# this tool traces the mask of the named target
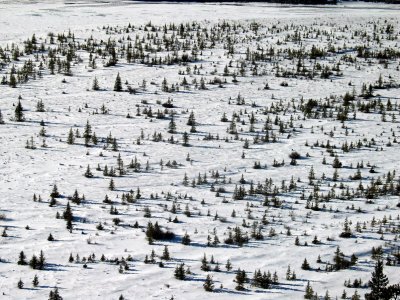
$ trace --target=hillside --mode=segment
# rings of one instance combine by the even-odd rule
[[[63,3],[59,2],[16,3],[9,1],[0,7],[0,183],[0,292],[3,299],[215,299],[384,299],[383,292],[393,299],[399,291],[400,176],[399,35],[399,10],[395,5],[352,3],[333,6],[298,7],[256,3],[240,6],[228,4],[153,4],[116,1]],[[381,290],[372,279],[383,267]]]

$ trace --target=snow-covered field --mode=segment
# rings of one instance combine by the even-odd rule
[[[346,289],[348,300],[356,292],[362,296],[369,291],[367,284],[376,263],[371,256],[371,247],[382,247],[382,259],[395,261],[383,268],[392,285],[400,281],[399,228],[400,159],[399,52],[400,6],[349,2],[327,7],[282,6],[269,4],[166,4],[125,1],[92,2],[84,1],[1,1],[0,10],[0,109],[5,124],[0,124],[0,226],[4,233],[0,240],[0,299],[47,299],[56,286],[64,299],[147,299],[303,299],[308,281],[319,296],[341,297]],[[342,270],[329,271],[338,245],[348,261],[353,253],[359,258],[356,264]],[[174,239],[148,241],[145,231],[150,221],[175,234]],[[253,273],[258,269],[278,275],[278,282],[265,289],[254,286]],[[25,253],[27,262],[42,250],[46,259],[43,271],[17,264],[21,250]],[[242,245],[226,243],[229,233],[236,228],[250,239]],[[238,268],[246,271],[249,279],[242,290],[237,290],[235,279]],[[203,255],[218,262],[221,270],[201,271]],[[182,281],[174,277],[175,268],[182,263],[191,270]],[[63,215],[68,202],[73,211],[72,230],[68,230]],[[214,292],[206,292],[202,286],[208,274],[214,282]],[[362,283],[359,288],[345,287],[344,280],[360,279]],[[17,122],[15,113],[19,100],[23,108],[23,121]],[[349,238],[340,237],[347,218],[351,234]],[[67,142],[70,129],[81,134],[71,143]],[[117,74],[121,77],[122,91],[114,91]],[[153,250],[156,254],[155,263],[143,263]],[[245,197],[234,197],[234,190],[245,188]],[[116,169],[115,177],[104,173],[105,166]],[[91,126],[86,147],[84,135],[86,124]],[[75,191],[83,199],[79,205],[72,199]],[[172,259],[161,259],[166,245]],[[55,184],[61,196],[49,197]],[[186,232],[190,237],[190,245],[181,244]],[[286,279],[288,266],[297,277]],[[312,270],[301,269],[305,257]],[[31,283],[36,273],[40,282],[35,288]],[[186,124],[193,111],[195,126]],[[336,156],[343,166],[331,167]],[[13,89],[10,75],[13,71],[17,81]],[[185,131],[188,135],[188,145],[182,145]],[[25,285],[21,290],[16,286],[20,278]],[[225,266],[228,258],[233,265],[230,271]],[[92,176],[83,176],[89,165]],[[349,179],[357,173],[358,165],[360,178]],[[113,137],[119,146],[113,150]],[[220,242],[212,245],[216,235]],[[111,179],[116,187],[109,189]],[[37,109],[41,101],[45,109]],[[47,241],[50,233],[55,241]],[[92,88],[97,79],[98,89]]]

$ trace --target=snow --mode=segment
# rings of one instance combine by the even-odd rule
[[[321,147],[310,148],[304,145],[329,140],[335,144],[374,138],[383,151],[367,148],[344,153],[338,149],[339,158],[346,168],[338,169],[344,183],[356,188],[360,181],[349,182],[348,177],[356,172],[357,161],[377,165],[378,174],[370,174],[367,167],[362,169],[363,183],[394,170],[399,171],[399,144],[394,142],[392,147],[385,146],[393,132],[399,135],[399,122],[382,122],[380,114],[357,113],[357,119],[347,122],[350,134],[346,136],[340,122],[333,118],[294,120],[297,131],[288,139],[283,134],[277,143],[253,144],[247,115],[241,115],[247,125],[237,124],[241,138],[249,138],[251,149],[243,149],[243,141],[237,141],[225,131],[230,124],[219,121],[224,111],[230,121],[233,112],[256,112],[273,103],[296,101],[296,106],[301,99],[322,99],[333,95],[342,96],[354,88],[358,93],[364,82],[373,83],[381,76],[399,83],[398,61],[391,61],[387,69],[380,64],[359,60],[359,70],[352,64],[341,63],[342,75],[329,80],[275,78],[271,63],[267,68],[267,75],[238,77],[239,84],[232,84],[230,76],[223,89],[207,83],[208,89],[164,93],[159,90],[164,77],[171,84],[183,80],[178,70],[186,70],[186,66],[147,66],[120,60],[116,67],[104,68],[99,57],[96,70],[88,67],[88,52],[79,51],[83,62],[72,66],[73,76],[49,75],[47,69],[42,78],[12,88],[0,85],[0,108],[7,123],[0,126],[0,211],[6,218],[0,221],[0,228],[7,228],[8,237],[0,237],[0,299],[45,299],[53,288],[57,286],[64,299],[117,299],[122,294],[128,299],[220,299],[302,299],[308,280],[319,295],[340,296],[344,288],[350,296],[356,290],[343,287],[343,280],[361,278],[364,283],[368,282],[374,263],[370,255],[371,248],[382,245],[386,248],[400,246],[393,233],[385,233],[384,241],[369,225],[373,217],[378,220],[390,215],[398,227],[398,196],[384,196],[367,205],[364,198],[350,201],[335,199],[326,204],[328,210],[314,211],[305,209],[305,200],[300,200],[301,189],[278,196],[285,201],[283,209],[262,206],[262,196],[236,201],[231,199],[233,190],[243,174],[246,181],[261,182],[270,177],[279,188],[282,180],[303,178],[298,185],[310,192],[307,177],[312,165],[318,179],[324,173],[328,179],[333,176],[332,159]],[[196,21],[210,27],[222,20],[247,25],[255,20],[266,27],[302,24],[336,32],[335,46],[351,43],[349,31],[338,31],[339,27],[371,31],[371,21],[382,25],[387,19],[399,33],[399,7],[394,5],[348,2],[332,7],[313,7],[265,4],[188,4],[150,3],[114,0],[106,2],[74,1],[2,1],[0,8],[0,46],[22,43],[34,34],[43,43],[48,34],[72,31],[79,42],[91,36],[97,39],[119,38],[125,34],[106,34],[102,26],[140,26],[151,22],[156,25]],[[195,114],[198,132],[190,135],[190,146],[150,141],[154,132],[162,132],[164,140],[168,138],[168,120],[135,116],[137,107],[151,106],[154,114],[169,97],[175,105],[177,132],[173,137],[181,141],[182,133],[191,129],[186,124],[190,110]],[[226,230],[242,224],[247,215],[248,203],[255,221],[260,221],[266,209],[270,223],[264,227],[264,241],[252,240],[241,248],[223,244]],[[231,259],[234,269],[245,269],[251,279],[254,270],[277,272],[281,284],[265,291],[246,284],[246,291],[235,291],[235,271],[225,272],[226,259]],[[85,148],[81,137],[74,146],[65,142],[70,128],[78,128],[82,135],[87,119],[100,140],[111,134],[118,139],[120,151],[103,150],[102,145]],[[332,261],[337,245],[347,255],[356,254],[360,259],[355,267],[337,272],[306,271],[299,269],[305,257],[312,267],[322,266],[315,262],[319,254],[323,261]],[[63,213],[67,198],[57,199],[57,206],[48,207],[49,195],[55,183],[63,196],[71,196],[75,189],[87,199],[82,205],[71,204],[73,213],[82,221],[74,221],[73,233],[66,231],[64,219],[55,219],[56,212]],[[116,191],[107,190],[110,178],[95,170],[97,164],[115,166],[119,152],[126,166],[136,156],[143,168],[149,160],[150,170],[114,178]],[[215,48],[203,50],[201,74],[208,80],[221,75],[224,67],[230,61],[220,43]],[[227,203],[210,191],[210,184],[194,188],[182,186],[184,174],[188,175],[190,181],[206,171],[208,180],[212,183],[211,171],[217,171],[233,182],[225,184]],[[144,231],[149,220],[169,229],[179,236],[175,241],[147,244]],[[214,293],[206,293],[201,286],[207,274],[199,269],[204,252],[210,260],[212,254],[221,265],[222,272],[211,272],[215,285]],[[48,266],[41,272],[16,264],[19,252],[23,250],[28,257],[44,252]],[[146,79],[148,89],[135,95],[113,92],[114,80],[119,71],[125,88],[125,80],[136,89]],[[167,244],[173,260],[165,262],[165,268],[142,262],[153,248],[159,256]],[[102,253],[108,258],[134,257],[129,270],[120,275],[117,264],[99,261]],[[190,280],[178,281],[173,276],[175,266],[181,261],[191,268]],[[133,204],[121,205],[121,194],[139,188],[144,197]],[[83,258],[95,252],[96,262],[83,269],[82,263],[68,263],[70,252]],[[378,90],[383,102],[399,103],[398,88]],[[168,222],[172,201],[164,198],[167,192],[177,199],[179,223]],[[20,123],[12,121],[18,96],[22,97],[26,121]],[[338,237],[346,217],[351,221],[355,238],[343,239]],[[398,266],[385,266],[385,272],[393,284],[400,281]],[[221,242],[218,247],[206,247],[207,235],[211,235],[215,227]],[[298,166],[289,165],[292,149],[311,157],[298,160]],[[109,205],[102,203],[106,193],[115,204],[120,215],[109,215]],[[45,120],[48,148],[41,147],[40,120]],[[284,41],[286,31],[265,37],[262,43]],[[285,277],[288,264],[296,272],[297,280],[288,282]],[[354,230],[356,222],[368,222],[368,229],[359,234]],[[186,231],[190,236],[193,245],[185,246],[178,242]],[[38,148],[32,151],[25,148],[25,143],[32,135]],[[264,126],[265,117],[259,112],[255,126],[258,131]],[[393,41],[382,40],[383,46],[398,47],[399,39],[397,35]],[[305,47],[329,42],[304,38]],[[159,167],[161,158],[164,163],[176,160],[178,168]],[[234,49],[244,57],[248,45],[244,42]],[[297,67],[294,61],[285,60],[279,64],[289,69]],[[46,112],[36,112],[36,102],[43,99]],[[245,106],[234,105],[238,93],[247,101]],[[83,176],[88,163],[95,176],[91,179]],[[220,140],[205,141],[204,136],[209,133],[220,136]],[[310,245],[298,247],[293,244],[296,236]],[[255,160],[267,165],[267,169],[252,169]],[[326,194],[333,184],[328,180],[320,184]],[[287,162],[283,168],[272,167],[274,159]],[[39,275],[40,286],[33,288],[31,282],[35,274]],[[144,218],[143,207],[151,208],[152,219]],[[97,114],[103,104],[111,111],[108,115]],[[91,91],[95,76],[102,91]],[[280,114],[281,120],[289,121],[291,110]],[[43,203],[31,201],[34,193],[43,197]],[[182,214],[187,203],[190,207],[192,218]],[[98,222],[106,222],[104,231],[95,229]],[[141,145],[136,144],[142,129],[145,135]],[[112,221],[116,216],[122,220],[121,226],[115,226]],[[25,284],[25,289],[16,289],[20,277]],[[274,228],[278,236],[268,237],[269,228]],[[279,47],[300,47],[288,41]],[[323,244],[311,244],[315,234]],[[353,204],[364,212],[345,209]],[[50,232],[56,238],[54,242],[46,241]],[[161,199],[151,199],[149,195],[158,193]],[[202,76],[185,75],[189,81]],[[227,222],[213,219],[216,213]],[[131,228],[136,220],[142,228]],[[271,90],[262,89],[268,80]],[[325,133],[335,129],[334,138]],[[292,236],[286,236],[287,226],[291,229]],[[362,296],[368,289],[357,289]],[[337,58],[328,56],[325,63]],[[185,159],[189,152],[192,164]],[[324,156],[328,165],[320,164]],[[219,75],[209,74],[216,68]],[[279,86],[285,80],[289,87]],[[230,217],[233,209],[238,216]],[[250,107],[254,101],[259,107]],[[250,232],[250,227],[241,229]]]

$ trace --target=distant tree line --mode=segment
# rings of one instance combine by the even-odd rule
[[[325,4],[337,4],[337,0],[253,0],[249,1],[243,0],[236,1],[224,0],[170,0],[148,0],[147,2],[151,1],[158,2],[168,1],[169,2],[194,2],[205,3],[212,2],[210,3],[233,2],[241,3],[250,2],[262,2],[271,3],[292,4],[304,4],[308,5]],[[395,2],[399,3],[400,0],[386,0],[389,1]],[[387,2],[385,1],[376,1],[379,2]]]
[[[337,4],[338,0],[252,0],[248,1],[244,0],[238,0],[234,1],[226,0],[148,0],[147,2],[151,1],[156,2],[162,2],[166,1],[171,2],[194,2],[205,3],[212,2],[210,3],[225,2],[234,2],[238,3],[253,2],[277,3],[286,4],[302,4],[309,5],[328,4],[333,5]],[[372,2],[383,3],[396,4],[400,4],[400,0],[363,0],[359,2]],[[341,0],[344,1],[344,2],[350,0]]]
[[[376,2],[381,3],[396,4],[400,4],[400,0],[362,0],[365,2]]]

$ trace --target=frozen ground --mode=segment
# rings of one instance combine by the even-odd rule
[[[64,299],[117,299],[122,294],[127,299],[258,299],[302,299],[307,281],[321,297],[328,291],[332,298],[341,296],[344,288],[350,298],[356,289],[343,287],[344,280],[360,278],[367,284],[375,262],[371,257],[371,247],[383,246],[387,258],[398,246],[399,218],[399,195],[380,195],[367,205],[365,196],[347,198],[341,192],[356,190],[360,183],[366,186],[379,177],[384,182],[386,173],[396,171],[394,183],[399,183],[399,109],[387,110],[385,123],[378,108],[370,113],[357,112],[356,120],[351,118],[343,124],[334,117],[305,118],[299,107],[302,99],[333,99],[339,103],[346,92],[359,94],[363,84],[375,84],[380,76],[390,87],[375,90],[373,99],[355,98],[366,103],[380,98],[384,106],[399,104],[399,59],[387,59],[387,67],[377,59],[357,59],[357,63],[341,60],[339,73],[328,78],[275,77],[277,63],[284,70],[296,69],[297,59],[290,60],[284,55],[259,64],[258,75],[252,75],[251,59],[244,76],[237,76],[238,83],[232,83],[233,76],[223,76],[224,67],[233,61],[230,72],[239,71],[239,64],[245,59],[247,48],[274,47],[280,50],[335,46],[338,51],[321,59],[320,64],[333,66],[346,54],[356,56],[355,46],[365,43],[374,52],[388,47],[399,49],[399,6],[358,3],[347,3],[332,7],[283,6],[262,4],[241,5],[189,4],[150,4],[127,1],[89,2],[85,1],[65,2],[2,1],[0,5],[0,46],[5,50],[13,43],[23,49],[23,42],[35,34],[38,42],[50,46],[48,33],[73,33],[77,42],[85,43],[90,36],[97,41],[116,40],[120,52],[128,35],[146,37],[143,25],[151,23],[163,34],[161,25],[195,21],[208,30],[224,21],[242,26],[231,38],[236,38],[234,55],[228,55],[221,37],[212,48],[206,46],[198,61],[185,65],[151,66],[140,63],[129,63],[121,56],[114,67],[104,67],[107,59],[98,55],[96,69],[89,66],[89,53],[81,48],[71,68],[72,77],[61,73],[50,75],[47,66],[43,68],[42,77],[11,87],[0,84],[0,108],[5,121],[0,130],[0,224],[9,236],[0,238],[0,299],[46,299],[50,291],[57,287]],[[232,194],[243,174],[245,189],[271,178],[278,190],[292,179],[301,179],[293,191],[279,191],[277,196],[283,203],[281,207],[263,206],[264,194],[247,195],[244,200],[232,200]],[[236,291],[234,279],[237,268],[246,270],[250,279],[256,269],[278,273],[280,283],[265,290],[246,284],[244,291]],[[237,225],[250,234],[252,222],[260,222],[265,213],[267,221],[262,228],[264,240],[252,239],[241,247],[224,244],[228,229]],[[135,115],[138,109],[164,110],[161,104],[173,98],[178,144],[168,143],[169,114],[163,119]],[[95,167],[116,166],[119,153],[126,168],[135,156],[142,165],[141,173],[128,170],[124,176],[114,178],[115,191],[108,190],[110,179]],[[332,262],[337,245],[347,256],[358,255],[358,263],[349,269],[325,273],[325,262]],[[156,222],[177,234],[173,241],[156,241],[149,246],[144,230],[149,221]],[[199,269],[204,253],[221,264],[221,272],[210,272],[216,285],[213,293],[206,293],[202,286],[207,273]],[[70,127],[83,133],[87,120],[99,139],[98,145],[84,146],[83,138],[77,138],[74,146],[66,143]],[[74,217],[72,234],[66,229],[64,220],[55,218],[57,212],[62,213],[75,190],[86,197],[81,205],[71,204]],[[24,251],[28,258],[44,251],[47,264],[44,271],[17,265],[19,251]],[[320,202],[321,210],[309,210],[300,194],[311,195],[319,189],[323,195],[334,189],[337,197]],[[339,181],[333,182],[332,156],[322,147],[310,147],[317,141],[325,143],[330,140],[344,167],[339,169]],[[172,257],[162,269],[156,264],[146,264],[142,261],[153,249],[160,257],[166,244]],[[256,134],[264,135],[263,127],[267,117],[271,118],[271,133],[277,136],[277,143],[252,143]],[[186,123],[191,111],[195,114],[197,132],[190,134],[189,147],[182,146],[182,133],[191,129]],[[161,91],[163,77],[169,84],[182,82],[184,76],[189,82],[189,88],[170,93]],[[372,38],[374,23],[381,29],[393,23],[394,31],[392,39],[382,30],[380,42],[353,32],[364,33]],[[184,282],[174,278],[174,267],[182,261],[192,272]],[[226,131],[230,123],[220,121],[224,111],[229,120],[237,113],[238,140]],[[143,196],[134,203],[122,204],[121,195],[139,187]],[[2,67],[0,77],[8,75],[13,64],[19,67],[35,55],[27,55]],[[384,267],[391,283],[400,282],[399,264]],[[121,76],[124,90],[129,86],[137,90],[136,94],[112,91],[117,73]],[[105,139],[110,133],[118,139],[119,152],[103,149]],[[96,258],[83,269],[84,263],[68,263],[70,253],[81,258],[94,254]],[[14,111],[20,95],[26,122],[14,122]],[[212,175],[217,170],[221,177],[213,185],[227,189],[219,198],[211,191]],[[119,266],[112,259],[132,256],[128,271],[118,272]],[[346,141],[356,143],[361,140],[366,144],[345,154],[339,147]],[[346,216],[351,223],[353,238],[339,238]],[[54,206],[49,207],[50,193],[55,183],[61,195]],[[300,43],[292,39],[296,29],[313,32]],[[207,235],[214,236],[214,229],[222,243],[215,247],[207,247]],[[191,188],[191,183],[200,174],[207,174],[208,182]],[[47,147],[41,147],[43,138],[39,135],[41,119],[45,122]],[[289,154],[294,150],[302,154],[295,167],[290,164]],[[362,180],[349,180],[362,160]],[[204,77],[207,89],[197,89],[191,80]],[[288,264],[296,272],[297,280],[285,280]],[[120,214],[110,215],[110,204],[103,203],[106,194]],[[277,115],[287,125],[283,134],[274,123]],[[208,83],[216,77],[228,80],[222,87]],[[182,245],[180,241],[186,231],[191,237],[191,245]],[[164,140],[157,143],[151,139],[154,132],[161,132]],[[26,142],[32,137],[38,149],[25,149]],[[315,172],[314,185],[309,185],[308,175],[312,166]],[[249,132],[251,112],[255,115],[255,132]],[[87,164],[91,167],[94,178],[83,177]],[[306,257],[313,270],[307,271],[300,268]],[[313,37],[315,28],[333,35],[330,41],[324,33]],[[31,282],[36,273],[40,279],[39,287],[32,287]],[[39,99],[45,104],[45,112],[36,112]],[[276,112],[263,113],[272,104],[281,109]],[[366,223],[366,229],[356,232],[356,222]],[[94,77],[99,81],[100,91],[92,91]],[[251,32],[253,21],[260,27],[258,35]],[[235,105],[239,93],[245,100],[245,105]],[[294,246],[296,236],[309,246]],[[273,160],[286,162],[283,167],[273,167]],[[226,272],[225,265],[229,258],[234,270]],[[219,136],[219,140],[204,140],[208,134]],[[259,162],[268,168],[253,169],[254,162]],[[124,32],[129,23],[136,27],[129,34]],[[26,284],[23,290],[16,287],[19,278]],[[146,206],[151,210],[151,218],[143,217]],[[189,178],[189,187],[181,184],[186,173]],[[33,193],[42,197],[42,202],[32,201]],[[108,114],[99,114],[102,104],[109,110]],[[309,67],[315,62],[304,58],[304,66]],[[177,167],[165,166],[168,161],[177,161]],[[191,217],[184,215],[186,204],[191,212]],[[376,173],[370,173],[367,165],[376,167]],[[243,147],[245,138],[249,140],[249,150]],[[117,227],[112,221],[117,217],[122,221]],[[294,116],[293,127],[288,127],[290,116]],[[311,244],[316,235],[322,244]],[[368,289],[359,287],[358,292],[362,296]],[[104,230],[95,229],[100,222],[104,224]],[[199,68],[199,75],[192,73],[195,65]],[[177,207],[177,213],[171,213],[173,202]],[[51,232],[56,241],[46,240]],[[102,253],[109,261],[100,262]],[[251,226],[241,227],[244,219]],[[319,254],[323,263],[315,263]],[[147,83],[146,89],[141,88],[144,79]],[[170,222],[177,215],[179,223]],[[132,227],[137,220],[140,228]],[[277,233],[270,237],[271,228]],[[372,147],[365,146],[373,139]],[[370,225],[373,218],[379,223]],[[263,89],[267,81],[270,89]]]

